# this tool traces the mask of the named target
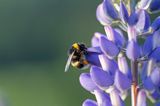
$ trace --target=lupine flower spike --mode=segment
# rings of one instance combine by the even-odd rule
[[[82,104],[82,106],[125,106],[125,101],[127,97],[131,96],[131,106],[147,106],[147,100],[150,100],[154,106],[160,106],[160,15],[151,22],[150,17],[151,15],[160,11],[160,0],[138,0],[140,1],[132,0],[104,0],[97,6],[96,15],[97,19],[104,28],[105,34],[99,32],[95,32],[91,40],[91,46],[89,47],[81,43],[74,43],[69,50],[69,58],[66,67],[65,71],[67,71],[70,65],[79,69],[89,68],[91,70],[89,72],[85,72],[80,74],[79,80],[82,87],[89,92],[95,96],[95,100],[91,99],[86,99]]]

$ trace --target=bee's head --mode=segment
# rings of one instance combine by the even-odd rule
[[[72,54],[74,52],[79,52],[77,53],[84,51],[86,51],[87,48],[86,48],[85,44],[81,43],[75,43],[70,47],[69,52],[69,54]]]
[[[87,49],[85,45],[86,44],[80,43],[74,43],[72,46],[73,49],[83,51]]]
[[[76,51],[79,51],[80,49],[80,47],[78,43],[75,43],[69,48],[68,53],[69,55]]]

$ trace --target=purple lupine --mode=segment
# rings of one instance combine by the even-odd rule
[[[136,0],[130,0],[133,2],[124,2],[121,0],[119,0],[119,4],[113,0],[104,0],[97,8],[96,14],[97,20],[101,23],[104,28],[106,34],[96,32],[92,38],[91,43],[91,47],[87,48],[87,52],[84,56],[86,60],[90,63],[90,72],[81,74],[79,79],[82,87],[94,95],[95,95],[96,100],[87,99],[83,102],[83,106],[126,106],[124,101],[127,97],[130,92],[131,94],[131,106],[147,106],[147,98],[156,106],[160,106],[160,51],[160,16],[154,19],[154,20],[151,24],[150,16],[151,14],[160,10],[160,0],[141,0],[136,4]],[[138,81],[139,76],[141,81]]]

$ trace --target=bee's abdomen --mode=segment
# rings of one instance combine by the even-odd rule
[[[72,61],[75,62],[80,61],[81,56],[77,56],[75,54],[72,58]]]
[[[85,65],[80,63],[77,67],[77,68],[82,69],[84,66]]]
[[[84,60],[82,61],[72,61],[72,63],[71,63],[73,67],[75,67],[79,69],[81,69],[88,65],[89,64],[88,61]]]
[[[74,61],[76,62],[72,61],[72,63],[71,63],[73,67],[79,68],[80,69],[84,67],[84,64],[80,63],[80,61]]]

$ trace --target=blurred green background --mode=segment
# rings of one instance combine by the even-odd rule
[[[81,72],[71,67],[69,73],[64,73],[64,69],[67,58],[67,50],[73,42],[83,42],[90,46],[90,40],[92,36],[95,31],[103,31],[103,28],[96,19],[96,7],[102,1],[92,0],[26,0],[0,0],[0,94],[1,96],[0,101],[7,102],[8,106],[81,106],[81,103],[87,98],[92,96],[81,87],[79,83],[79,75]]]

